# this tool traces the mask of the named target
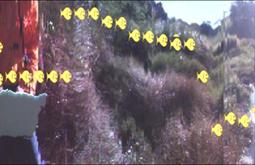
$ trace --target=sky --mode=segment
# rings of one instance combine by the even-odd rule
[[[227,11],[226,15],[229,15],[230,8],[233,1],[155,1],[157,2],[161,2],[163,7],[167,13],[169,18],[170,17],[174,17],[177,19],[181,19],[186,22],[190,24],[192,23],[196,23],[200,24],[204,22],[205,21],[210,21],[213,28],[214,28],[219,24],[215,24],[218,20],[223,18],[223,11]]]

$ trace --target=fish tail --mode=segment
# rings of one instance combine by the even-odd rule
[[[144,41],[145,37],[145,33],[143,33],[143,36],[142,41]]]
[[[73,10],[75,16],[78,16],[77,12],[74,8]]]
[[[115,29],[116,29],[118,22],[116,18],[115,21]]]
[[[131,33],[129,31],[129,36],[128,40],[130,40],[131,36]]]
[[[157,36],[156,40],[156,44],[157,46],[159,42],[159,38]]]
[[[197,71],[197,81],[199,78],[199,73]]]
[[[6,81],[9,77],[7,73],[5,73],[6,79]]]
[[[22,76],[20,72],[19,75],[19,79],[22,79]]]
[[[224,115],[224,121],[228,120],[227,119],[226,115]]]
[[[63,12],[60,8],[60,16],[63,16]]]
[[[47,81],[49,78],[49,73],[46,73]]]

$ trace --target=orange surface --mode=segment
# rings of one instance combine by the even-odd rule
[[[8,72],[12,69],[16,70],[19,73],[25,70],[23,63],[22,35],[20,35],[20,22],[19,15],[23,16],[24,20],[23,22],[24,32],[24,48],[27,49],[28,54],[30,62],[26,68],[31,72],[32,72],[38,69],[38,44],[39,40],[38,25],[38,1],[0,1],[0,40],[4,46],[3,51],[0,55],[0,73]],[[30,93],[34,93],[36,84],[32,82],[29,86],[25,86],[21,79],[18,82],[21,88],[25,91]],[[19,10],[19,4],[20,6],[20,13]],[[8,81],[4,83],[9,83]]]

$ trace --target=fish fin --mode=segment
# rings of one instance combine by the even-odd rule
[[[200,77],[198,71],[197,73],[197,81]]]
[[[117,26],[118,22],[117,19],[115,19],[115,31]]]
[[[224,116],[224,121],[228,120],[227,119],[227,116],[225,114]]]
[[[129,36],[128,40],[130,40],[131,36],[131,33],[129,31]]]
[[[142,41],[144,41],[145,37],[145,33],[143,33]]]

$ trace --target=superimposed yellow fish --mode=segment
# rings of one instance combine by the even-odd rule
[[[44,81],[44,75],[43,71],[39,70],[38,70],[34,72],[33,75],[33,80],[39,82],[39,83],[43,83]]]
[[[216,126],[212,127],[211,132],[212,134],[213,132],[216,136],[220,137],[221,136],[223,132],[223,128],[222,128],[221,124],[218,123],[214,125]]]
[[[152,31],[147,31],[147,32],[143,34],[143,42],[145,39],[148,43],[152,44],[154,40],[154,35]]]
[[[60,10],[60,16],[63,16],[66,20],[70,20],[72,16],[72,11],[69,7],[65,7],[64,10]]]
[[[14,70],[10,70],[12,71],[9,71],[8,75],[6,72],[6,80],[8,80],[12,83],[15,83],[17,79],[17,75],[15,71]]]
[[[76,11],[74,9],[74,15],[80,20],[84,20],[86,15],[85,9],[83,7],[79,7]]]
[[[1,41],[0,43],[0,53],[2,53],[4,47]]]
[[[141,37],[140,32],[138,29],[135,29],[131,32],[129,32],[129,41],[131,37],[135,42],[139,42],[140,40],[140,35]]]
[[[175,37],[173,41],[171,42],[170,43],[170,48],[172,48],[173,47],[176,51],[180,51],[182,47],[181,41],[178,34],[175,34],[174,37]]]
[[[115,28],[118,26],[121,30],[125,30],[127,25],[127,22],[125,18],[124,17],[120,17],[117,21],[117,19],[115,19]]]
[[[106,17],[102,19],[102,26],[103,24],[106,28],[111,29],[113,25],[113,20],[111,16],[107,15]]]
[[[58,80],[58,73],[54,70],[53,70],[48,74],[47,72],[47,81],[49,78],[52,83],[56,83]]]
[[[189,38],[185,43],[184,41],[184,47],[187,47],[189,51],[194,51],[195,49],[196,44],[194,39],[193,38]]]
[[[202,83],[207,83],[209,78],[209,73],[208,75],[207,71],[203,70],[199,73],[197,73],[197,79],[200,79]]]
[[[158,38],[157,36],[156,43],[157,46],[159,42],[162,47],[166,47],[167,46],[168,38],[166,35],[167,34],[161,34]]]
[[[252,107],[250,111],[251,113],[255,113],[255,106],[253,107]]]
[[[4,85],[3,84],[3,76],[0,72],[0,86]]]
[[[70,82],[72,78],[72,74],[67,70],[66,70],[60,75],[60,79],[61,79],[66,83],[70,83]]]
[[[249,117],[245,114],[245,115],[242,116],[238,121],[238,125],[240,125],[240,124],[245,128],[249,127],[249,125],[251,121]]]
[[[224,120],[229,122],[230,125],[233,125],[234,124],[236,120],[236,115],[232,112],[230,112],[226,115],[224,115]]]
[[[98,9],[95,7],[92,8],[92,9],[88,11],[88,16],[92,18],[93,20],[97,21],[99,17],[100,14]]]
[[[27,86],[30,82],[31,80],[31,73],[30,75],[29,71],[25,70],[21,73],[20,72],[20,77],[19,75],[20,79],[22,79]]]

